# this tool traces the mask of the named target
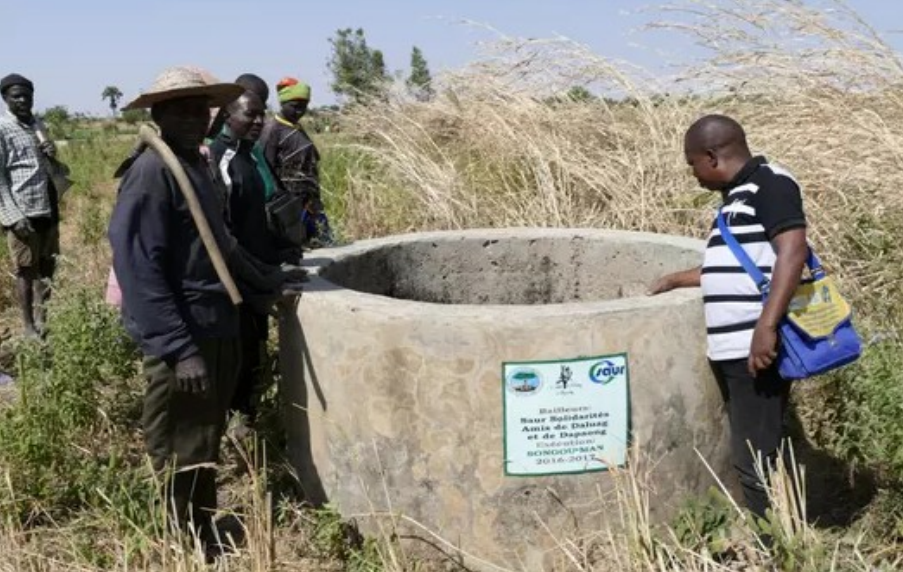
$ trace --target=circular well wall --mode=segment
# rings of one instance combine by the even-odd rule
[[[645,295],[649,284],[661,274],[700,265],[704,244],[698,240],[649,234],[578,229],[499,229],[411,234],[364,241],[339,248],[313,251],[306,260],[313,273],[294,314],[280,321],[281,392],[291,461],[306,492],[316,500],[331,500],[343,515],[359,515],[361,527],[375,534],[382,530],[370,513],[401,512],[468,552],[501,566],[523,561],[528,570],[546,568],[555,545],[536,515],[565,539],[617,523],[618,509],[607,504],[615,483],[608,473],[533,477],[506,476],[502,363],[556,360],[627,353],[629,362],[630,428],[639,459],[649,463],[650,519],[666,520],[685,494],[702,494],[713,482],[696,451],[719,473],[729,471],[729,444],[721,399],[705,358],[705,329],[700,292],[690,289],[653,297]],[[407,532],[424,537],[419,528]]]
[[[594,241],[578,235],[543,238],[514,237],[504,238],[465,238],[389,244],[372,248],[340,258],[323,270],[320,276],[338,285],[356,291],[404,300],[456,305],[536,305],[602,301],[644,295],[649,284],[664,272],[681,269],[698,262],[698,254],[681,247],[652,242],[628,242],[615,239]]]

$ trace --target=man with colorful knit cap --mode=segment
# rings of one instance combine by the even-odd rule
[[[320,156],[318,150],[301,124],[301,119],[307,111],[311,96],[311,89],[308,85],[293,78],[285,78],[277,84],[277,95],[281,110],[266,122],[261,138],[261,142],[267,162],[271,166],[285,191],[293,195],[300,196],[305,207],[303,216],[314,221],[320,220],[321,224],[313,226],[315,237],[309,231],[307,239],[315,244],[330,242],[328,226],[322,213],[318,167]]]

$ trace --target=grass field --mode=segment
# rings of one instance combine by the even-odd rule
[[[749,522],[720,493],[689,501],[670,526],[654,526],[646,520],[643,474],[620,474],[618,504],[624,529],[594,532],[589,539],[563,539],[557,555],[563,569],[589,571],[740,570],[897,570],[903,563],[903,341],[900,337],[903,215],[903,64],[875,33],[839,4],[831,13],[788,2],[737,0],[687,3],[693,12],[675,12],[710,56],[666,79],[618,64],[563,39],[527,40],[504,38],[486,48],[482,60],[438,78],[433,101],[415,101],[400,90],[371,105],[348,110],[342,117],[342,134],[319,137],[327,209],[345,240],[416,230],[514,226],[587,226],[702,236],[718,198],[697,189],[683,162],[682,137],[687,124],[705,112],[727,112],[746,124],[753,147],[795,172],[802,185],[814,243],[853,301],[868,347],[860,363],[838,374],[800,384],[794,394],[797,452],[805,470],[809,503],[796,507],[790,479],[777,478],[772,492],[777,511],[765,527],[775,536],[775,548],[766,553],[754,538],[761,526]],[[53,303],[48,346],[14,343],[18,381],[14,398],[0,411],[0,571],[122,570],[201,571],[190,544],[164,535],[138,433],[141,386],[133,349],[101,298],[109,265],[106,227],[116,188],[110,175],[132,144],[111,133],[73,142],[61,150],[77,184],[66,200],[62,267]],[[428,570],[389,537],[354,541],[338,514],[304,509],[293,495],[292,477],[279,455],[278,396],[269,395],[263,441],[256,448],[230,443],[224,471],[223,516],[240,516],[246,541],[241,553],[218,564],[221,570]],[[573,101],[553,97],[578,84],[605,90],[612,97]],[[16,325],[9,279],[0,288],[4,324]],[[681,86],[707,86],[705,92],[680,92]]]

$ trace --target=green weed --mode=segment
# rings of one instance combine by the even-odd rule
[[[101,136],[91,136],[83,140],[75,140],[60,149],[60,160],[67,164],[71,171],[70,178],[74,181],[73,189],[69,192],[85,193],[95,189],[99,182],[110,181],[117,165],[126,158],[135,144],[135,140],[128,138],[120,140]]]
[[[135,377],[135,351],[119,325],[117,315],[98,298],[93,290],[74,287],[50,302],[48,343],[22,343],[18,355],[17,399],[0,414],[0,465],[5,470],[9,494],[0,507],[0,515],[14,515],[25,522],[60,518],[85,508],[113,501],[117,506],[129,507],[120,499],[142,497],[142,504],[148,497],[133,450],[137,393],[128,382]]]
[[[82,205],[77,219],[78,233],[80,238],[87,247],[97,247],[106,242],[109,214],[100,201],[92,200],[88,200]]]
[[[842,456],[861,466],[867,466],[878,470],[885,480],[899,480],[903,474],[903,355],[898,344],[887,341],[867,348],[860,362],[839,372],[828,381],[832,386],[828,405],[833,415],[829,421],[833,426],[831,431],[825,431],[825,435],[831,439],[830,445]]]
[[[313,511],[314,518],[312,544],[324,557],[341,561],[345,563],[345,569],[351,572],[376,572],[382,569],[379,544],[373,539],[364,539],[357,531],[354,525],[345,520],[333,506],[327,506],[321,509]]]
[[[731,544],[731,528],[736,518],[736,514],[728,499],[719,491],[713,487],[704,498],[692,498],[688,500],[673,522],[671,527],[680,545],[692,550],[705,550],[710,554],[721,554],[728,550]]]

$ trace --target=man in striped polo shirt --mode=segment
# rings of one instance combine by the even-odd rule
[[[756,472],[753,450],[767,459],[775,457],[785,434],[785,422],[790,384],[781,378],[776,367],[778,325],[800,280],[807,255],[806,224],[799,185],[789,173],[769,163],[761,156],[752,157],[742,127],[733,119],[719,115],[708,115],[695,122],[686,133],[684,142],[686,159],[700,185],[707,189],[721,193],[728,226],[739,243],[772,283],[767,303],[763,303],[758,289],[724,241],[715,222],[710,233],[702,266],[660,278],[650,289],[653,294],[686,287],[702,287],[707,329],[708,357],[724,397],[730,421],[733,462],[739,474],[747,506],[757,516],[764,517],[768,504],[767,494]]]

